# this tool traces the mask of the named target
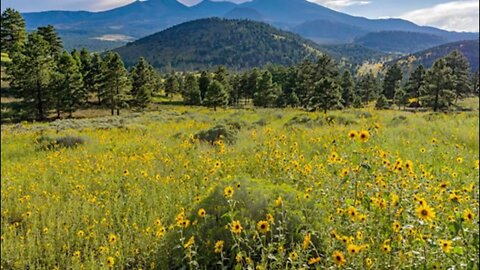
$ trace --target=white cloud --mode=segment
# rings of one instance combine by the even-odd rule
[[[461,0],[459,1],[453,1],[441,4],[439,4],[429,8],[414,10],[399,16],[400,17],[411,21],[421,25],[426,25],[433,26],[452,31],[466,31],[479,32],[479,0]]]
[[[359,0],[308,0],[308,1],[316,3],[333,9],[340,10],[347,7],[351,6],[360,5],[366,5],[371,3],[371,1]]]

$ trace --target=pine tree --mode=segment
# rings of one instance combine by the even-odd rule
[[[131,86],[128,78],[128,74],[120,57],[118,53],[109,52],[103,61],[102,76],[101,85],[102,91],[101,96],[103,103],[111,109],[111,114],[114,115],[116,109],[117,115],[120,115],[120,109],[128,106],[127,101],[130,99],[129,92]]]
[[[102,88],[101,86],[102,82],[102,77],[103,61],[101,57],[98,53],[94,53],[91,58],[90,64],[87,70],[85,65],[82,66],[82,71],[84,78],[84,86],[87,92],[91,94],[96,96],[98,100],[98,104],[101,104]]]
[[[410,77],[406,85],[406,93],[409,99],[410,98],[416,99],[417,104],[418,103],[423,88],[425,83],[424,81],[425,79],[425,70],[422,64],[415,69],[413,73],[411,73]]]
[[[438,59],[433,65],[431,69],[427,71],[425,82],[425,95],[422,96],[422,99],[427,106],[432,108],[435,112],[441,109],[447,109],[452,103],[455,97],[455,88],[454,77],[452,69],[447,66],[445,59]]]
[[[60,56],[60,55],[63,50],[63,46],[61,38],[58,35],[55,29],[52,25],[42,27],[38,27],[38,34],[42,36],[45,41],[49,44],[49,54],[54,57],[56,57]],[[75,58],[75,60],[80,60],[77,58]]]
[[[207,71],[202,71],[201,74],[199,81],[199,88],[201,99],[202,102],[205,98],[205,95],[209,87],[210,83],[210,77]]]
[[[356,85],[356,89],[357,95],[359,95],[361,99],[364,103],[368,103],[373,100],[377,97],[377,91],[378,89],[377,82],[372,72],[369,72],[369,73],[360,77],[359,80]]]
[[[225,90],[230,94],[232,91],[232,87],[230,82],[229,75],[227,69],[223,66],[218,66],[214,73],[213,79],[219,82],[223,85]]]
[[[472,93],[476,95],[479,95],[480,90],[479,83],[479,71],[477,70],[476,72],[472,74],[470,80],[470,84],[472,89]]]
[[[255,106],[264,107],[274,107],[278,98],[281,93],[280,87],[272,82],[272,74],[268,70],[263,73],[258,83],[257,90],[254,96],[253,102]]]
[[[396,104],[399,108],[400,110],[403,105],[405,107],[408,103],[408,96],[404,88],[400,87],[396,89],[394,97],[394,104]]]
[[[308,101],[310,96],[313,91],[313,87],[315,80],[315,73],[314,66],[309,60],[305,60],[298,66],[296,74],[296,82],[295,91],[300,101],[300,105],[305,107],[308,105]]]
[[[0,20],[0,25],[1,51],[6,53],[11,54],[16,47],[22,47],[27,40],[27,33],[25,27],[25,22],[20,13],[12,8],[7,8],[2,12]]]
[[[343,106],[347,108],[351,106],[352,105],[355,93],[354,90],[354,82],[351,74],[349,71],[345,71],[342,76],[341,79],[340,85],[342,89],[342,102]]]
[[[85,84],[85,81],[88,76],[88,74],[92,67],[92,55],[84,48],[83,48],[80,53],[80,62],[79,64],[80,72],[82,75],[83,80],[86,93],[85,98],[85,104],[86,102],[87,104],[90,91]]]
[[[165,85],[165,91],[166,97],[174,98],[173,97],[173,95],[179,92],[180,92],[180,86],[179,81],[176,75],[172,73],[166,78]]]
[[[216,112],[216,108],[220,106],[224,106],[228,104],[228,100],[229,98],[228,93],[225,89],[222,83],[219,82],[215,80],[213,80],[210,85],[206,94],[204,104],[210,107],[213,107]]]
[[[471,92],[471,86],[469,80],[470,68],[469,63],[466,57],[458,50],[455,50],[445,57],[447,67],[448,67],[452,70],[454,87],[455,91],[455,103],[457,103],[458,99],[465,97]]]
[[[383,96],[384,94],[387,99],[393,99],[395,94],[395,92],[398,88],[402,79],[402,72],[400,68],[396,62],[395,64],[388,69],[385,76],[383,83]]]
[[[314,110],[322,109],[325,114],[328,110],[341,107],[341,88],[332,78],[326,77],[328,78],[322,79],[314,85],[314,91],[311,96],[309,102],[309,107]]]
[[[296,91],[292,91],[288,96],[287,101],[287,105],[293,107],[291,108],[295,108],[299,106],[300,102],[299,98],[298,97],[295,92]]]
[[[188,73],[185,79],[185,84],[183,96],[184,102],[187,105],[200,105],[201,103],[201,94],[198,81],[196,77],[192,74]]]
[[[52,81],[52,76],[55,64],[54,60],[49,55],[49,44],[39,35],[35,32],[31,32],[28,36],[27,42],[21,52],[17,52],[12,55],[12,61],[7,67],[7,73],[10,79],[10,85],[12,89],[16,91],[18,97],[22,99],[25,111],[28,117],[33,117],[39,120],[45,120],[48,116],[51,107],[52,93],[51,89]]]
[[[142,57],[134,67],[131,72],[132,83],[132,87],[131,94],[134,99],[134,105],[142,109],[147,107],[151,101],[152,92],[155,84],[154,75],[154,70],[152,66]]]
[[[78,64],[72,56],[68,52],[64,52],[58,57],[57,65],[54,77],[54,86],[55,92],[53,96],[53,101],[55,105],[55,109],[57,113],[57,117],[60,118],[61,112],[67,112],[70,118],[73,113],[82,105],[85,100],[87,93],[83,85],[83,78]]]

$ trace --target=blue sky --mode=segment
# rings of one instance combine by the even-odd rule
[[[430,25],[448,30],[463,31],[479,31],[479,0],[308,0],[339,11],[354,15],[363,16],[370,18],[377,18],[394,17],[407,19],[421,25]],[[12,7],[24,12],[51,10],[88,10],[93,11],[104,10],[123,5],[132,2],[132,0],[43,0],[39,1],[35,0],[1,0],[2,8]],[[202,0],[178,0],[187,5],[194,5]],[[245,0],[230,0],[233,2],[245,2]]]

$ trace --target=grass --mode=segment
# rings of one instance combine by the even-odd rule
[[[290,109],[217,110],[164,105],[159,112],[131,113],[120,116],[55,121],[51,123],[2,125],[1,180],[1,266],[6,269],[141,269],[281,269],[337,269],[431,269],[435,267],[478,270],[478,190],[479,122],[478,111],[449,114],[413,113],[396,111],[350,110],[325,115]],[[233,144],[220,140],[204,143],[196,139],[195,135],[219,125],[232,128]],[[42,137],[79,137],[84,142],[74,148],[39,148],[37,142]]]

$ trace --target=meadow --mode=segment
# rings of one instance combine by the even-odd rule
[[[204,108],[165,106],[158,112],[132,113],[125,116],[54,121],[50,123],[22,123],[2,126],[1,147],[1,269],[366,269],[479,269],[479,220],[479,119],[478,106],[474,111],[449,113],[382,111],[366,109],[324,113],[310,113],[293,109],[211,110]]]

